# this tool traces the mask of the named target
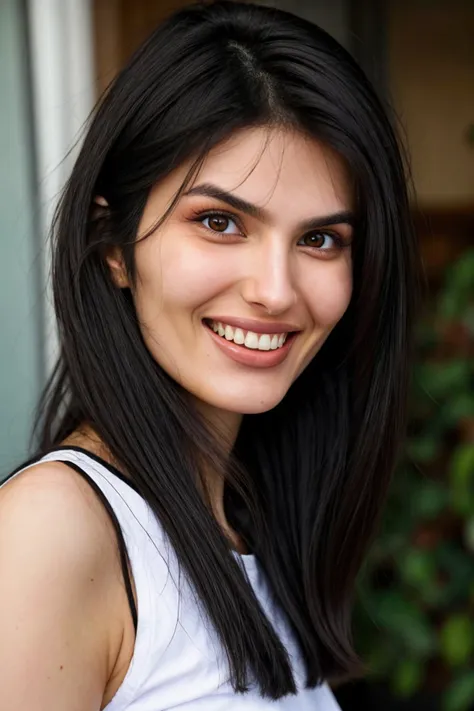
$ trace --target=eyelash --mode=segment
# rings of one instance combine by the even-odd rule
[[[198,223],[205,229],[216,235],[224,240],[228,237],[235,237],[240,235],[225,233],[221,233],[202,224],[205,219],[213,217],[223,217],[233,222],[242,233],[244,233],[239,220],[236,215],[224,210],[207,210],[203,212],[195,213],[191,221]],[[310,245],[302,245],[318,252],[332,252],[333,249],[340,250],[349,246],[338,233],[330,230],[317,230],[307,233],[301,237],[301,239],[313,235],[328,235],[334,242],[336,247],[324,249],[313,247]]]

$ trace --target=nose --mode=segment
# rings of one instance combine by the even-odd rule
[[[268,244],[257,253],[252,255],[248,268],[248,274],[243,283],[242,294],[244,300],[252,306],[256,306],[272,315],[279,315],[289,310],[297,301],[297,292],[295,286],[295,277],[291,257],[286,246],[275,244]]]

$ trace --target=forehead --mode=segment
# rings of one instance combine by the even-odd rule
[[[240,131],[223,143],[217,146],[207,155],[199,172],[193,181],[193,186],[202,182],[215,183],[218,187],[266,209],[277,217],[296,211],[298,218],[317,216],[319,212],[330,213],[350,208],[352,203],[352,189],[348,171],[342,159],[334,150],[310,137],[294,131],[278,129],[254,128]]]

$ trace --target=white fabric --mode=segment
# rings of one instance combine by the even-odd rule
[[[255,557],[235,555],[245,569],[249,580],[262,606],[291,655],[298,693],[275,702],[261,697],[255,687],[243,695],[234,692],[228,680],[228,669],[224,651],[206,615],[183,574],[179,574],[177,558],[162,528],[146,502],[135,490],[106,467],[81,451],[69,450],[56,450],[40,461],[69,461],[81,468],[101,489],[114,511],[122,530],[130,561],[137,594],[138,625],[133,657],[124,681],[104,711],[166,711],[174,709],[189,711],[263,711],[268,708],[283,711],[341,711],[327,685],[305,690],[303,665],[297,647],[282,613],[272,604],[267,583]]]

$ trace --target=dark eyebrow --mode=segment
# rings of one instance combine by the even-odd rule
[[[185,196],[200,195],[213,198],[225,203],[240,211],[249,215],[263,222],[270,222],[269,215],[265,209],[236,196],[210,183],[204,183],[190,189],[184,193]],[[302,222],[298,225],[298,229],[302,231],[307,231],[321,227],[326,226],[345,223],[354,226],[355,222],[355,216],[353,212],[349,210],[344,210],[332,214],[308,219]]]

